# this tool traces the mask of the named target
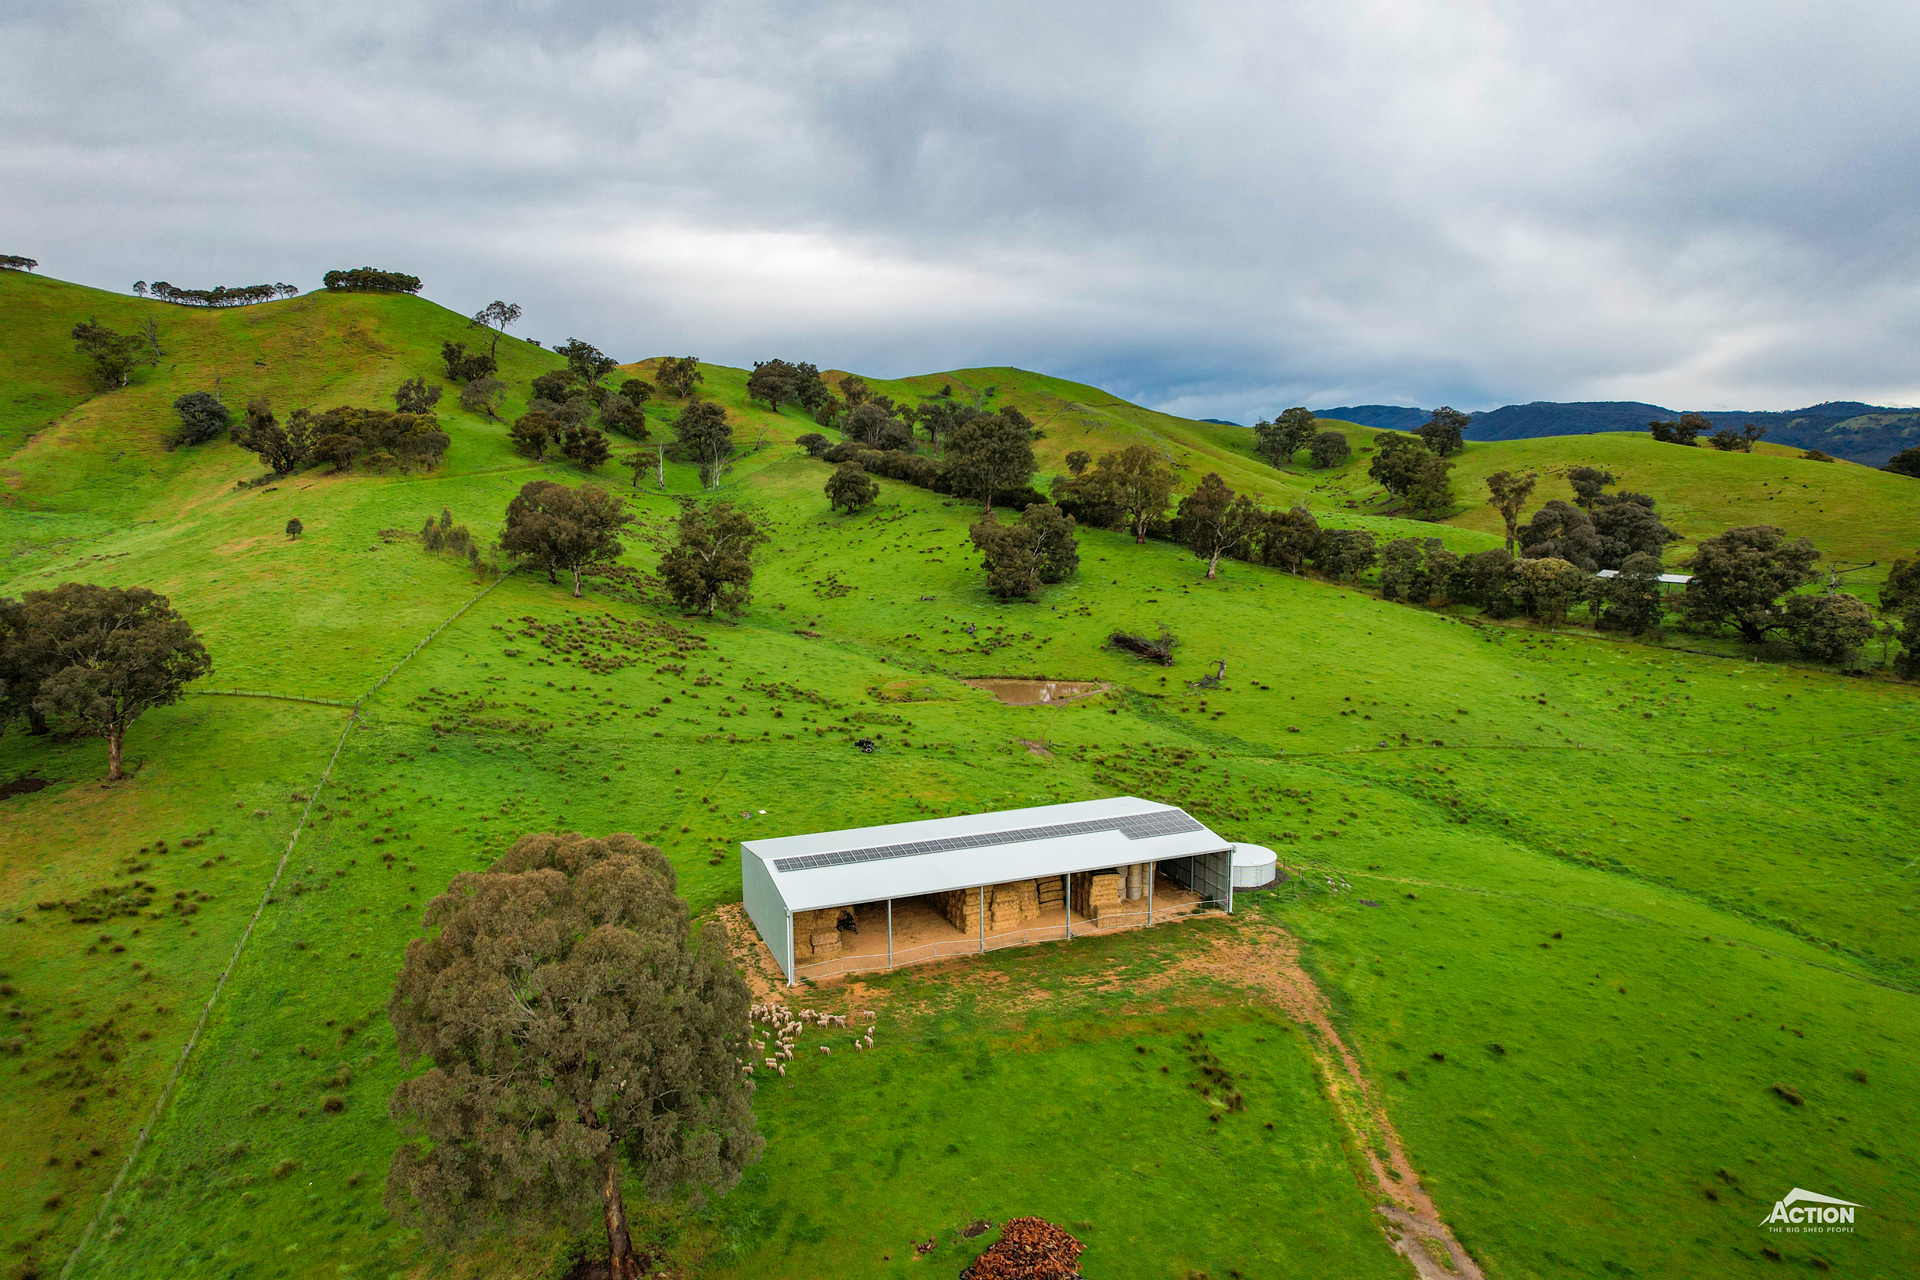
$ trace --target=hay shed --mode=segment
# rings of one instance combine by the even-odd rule
[[[788,981],[884,968],[1020,944],[1064,939],[1232,909],[1234,845],[1178,807],[1126,795],[1106,799],[748,841],[740,845],[743,902],[748,915]]]

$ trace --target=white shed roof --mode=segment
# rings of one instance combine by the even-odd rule
[[[1675,585],[1684,585],[1691,581],[1693,575],[1679,574],[1659,574],[1658,581],[1664,584]],[[1597,576],[1604,578],[1613,578],[1618,576],[1618,571],[1610,569],[1598,570]]]
[[[1229,850],[1233,845],[1176,807],[1130,796],[743,842],[742,856],[761,860],[789,910],[800,911]]]

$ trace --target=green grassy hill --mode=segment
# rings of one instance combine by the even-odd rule
[[[972,506],[883,480],[880,505],[851,519],[826,510],[823,468],[788,443],[812,424],[745,404],[743,370],[705,368],[746,452],[721,494],[760,509],[773,529],[744,618],[699,622],[603,578],[579,602],[531,574],[488,583],[403,535],[443,508],[489,537],[519,484],[580,473],[515,457],[501,425],[449,409],[447,462],[430,475],[301,476],[248,488],[258,465],[228,443],[165,451],[173,398],[219,381],[227,403],[378,404],[403,377],[437,374],[440,341],[473,339],[462,318],[417,298],[322,295],[208,314],[0,273],[5,449],[0,594],[76,579],[159,588],[207,638],[215,674],[129,735],[129,781],[107,788],[97,740],[0,738],[0,781],[36,773],[48,786],[0,800],[1,951],[11,1087],[0,1096],[0,1239],[16,1272],[76,1276],[561,1275],[566,1233],[502,1232],[451,1258],[386,1217],[379,1189],[395,1140],[385,1101],[402,1075],[383,1005],[425,899],[529,830],[634,831],[664,848],[696,913],[722,916],[738,898],[738,839],[1125,792],[1182,804],[1228,836],[1277,847],[1292,879],[1223,920],[1030,948],[802,991],[803,1004],[881,1011],[875,1052],[805,1058],[755,1098],[769,1153],[735,1193],[704,1210],[642,1210],[640,1229],[697,1276],[911,1275],[958,1269],[989,1240],[960,1228],[1031,1211],[1078,1226],[1090,1275],[1406,1275],[1382,1228],[1366,1155],[1382,1141],[1328,1089],[1328,1036],[1349,1046],[1437,1207],[1489,1276],[1774,1275],[1782,1265],[1891,1277],[1920,1266],[1920,1175],[1905,1156],[1920,1120],[1920,886],[1914,868],[1913,687],[1449,616],[1235,563],[1210,583],[1180,548],[1084,530],[1081,573],[1031,605],[993,602],[965,537]],[[1608,436],[1471,446],[1458,471],[1596,461],[1654,495],[1687,534],[1771,517],[1836,553],[1902,545],[1920,496],[1856,467],[1689,451]],[[1162,416],[1081,385],[995,368],[875,384],[892,395],[998,390],[1043,426],[1043,472],[1071,450],[1154,440],[1188,468],[1392,536],[1436,528],[1383,516],[1363,491],[1364,455],[1332,475],[1266,469],[1243,431]],[[64,333],[87,313],[126,330],[153,316],[168,356],[124,390],[94,395]],[[1771,1236],[1754,1225],[1794,1185],[1866,1204],[1855,1235]],[[1067,706],[1009,707],[959,681],[984,674],[1110,681],[1112,692]],[[1200,1030],[1242,1083],[1249,1109],[1214,1120],[1180,1047]],[[667,492],[626,489],[644,525],[624,560],[639,571],[696,477],[671,463]],[[1135,664],[1102,645],[1109,631],[1163,622],[1183,639],[1173,670]],[[1274,989],[1296,966],[1330,1016],[1320,1030]],[[553,354],[508,338],[500,354],[519,391]],[[1493,544],[1481,511],[1444,534],[1462,547]],[[1220,659],[1226,687],[1189,687]]]
[[[1856,592],[1883,581],[1893,559],[1913,556],[1920,542],[1920,486],[1911,478],[1843,461],[1823,462],[1803,460],[1800,450],[1762,443],[1750,455],[1660,444],[1649,437],[1602,435],[1469,445],[1455,473],[1456,493],[1484,496],[1484,477],[1497,469],[1538,471],[1542,477],[1534,496],[1536,503],[1550,498],[1573,499],[1564,472],[1576,465],[1600,466],[1616,475],[1619,489],[1653,494],[1663,518],[1685,538],[1669,550],[1668,560],[1677,563],[1699,541],[1741,524],[1773,524],[1812,541],[1831,561],[1878,562],[1877,567],[1847,579]],[[1496,532],[1501,528],[1498,513],[1483,504],[1454,518],[1454,524]]]
[[[1616,476],[1616,490],[1650,493],[1663,520],[1684,537],[1668,549],[1667,562],[1677,566],[1699,541],[1743,524],[1772,524],[1812,540],[1829,561],[1878,564],[1847,579],[1850,589],[1871,597],[1895,559],[1913,556],[1920,543],[1920,484],[1910,478],[1847,462],[1808,461],[1799,450],[1761,442],[1750,455],[1661,444],[1644,435],[1605,433],[1494,442],[1469,442],[1455,460],[1452,482],[1458,503],[1446,524],[1500,538],[1502,526],[1498,512],[1486,503],[1485,477],[1499,470],[1540,475],[1528,510],[1550,499],[1573,500],[1565,472],[1581,465],[1603,468]],[[1313,506],[1331,506],[1337,513],[1376,514],[1394,510],[1397,503],[1368,478],[1367,468],[1376,438],[1395,433],[1328,421],[1324,425],[1347,432],[1356,449],[1342,465],[1320,472],[1294,466],[1279,474]]]

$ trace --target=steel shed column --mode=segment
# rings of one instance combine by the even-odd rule
[[[793,917],[792,912],[789,907],[786,912],[787,970],[788,986],[795,986],[795,951],[793,931]]]
[[[978,925],[979,939],[979,951],[983,954],[985,950],[984,941],[984,884],[979,889],[979,921]]]
[[[887,965],[890,970],[893,966],[893,936],[892,929],[893,907],[893,901],[890,897],[887,901]]]

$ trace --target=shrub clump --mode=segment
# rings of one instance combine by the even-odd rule
[[[1051,504],[1038,503],[1027,506],[1018,523],[1002,527],[990,511],[969,530],[974,546],[982,553],[988,574],[987,590],[995,597],[1006,599],[1037,597],[1043,585],[1061,582],[1077,571],[1079,561],[1074,519]]]
[[[230,433],[232,425],[231,413],[214,394],[202,391],[188,393],[176,399],[173,406],[180,419],[179,425],[167,440],[167,448],[196,445],[214,440]]]
[[[470,566],[478,572],[484,570],[491,571],[495,566],[483,564],[480,558],[480,545],[465,524],[455,524],[449,509],[444,507],[438,519],[428,516],[418,536],[424,549],[431,553],[449,552],[468,561]]]

